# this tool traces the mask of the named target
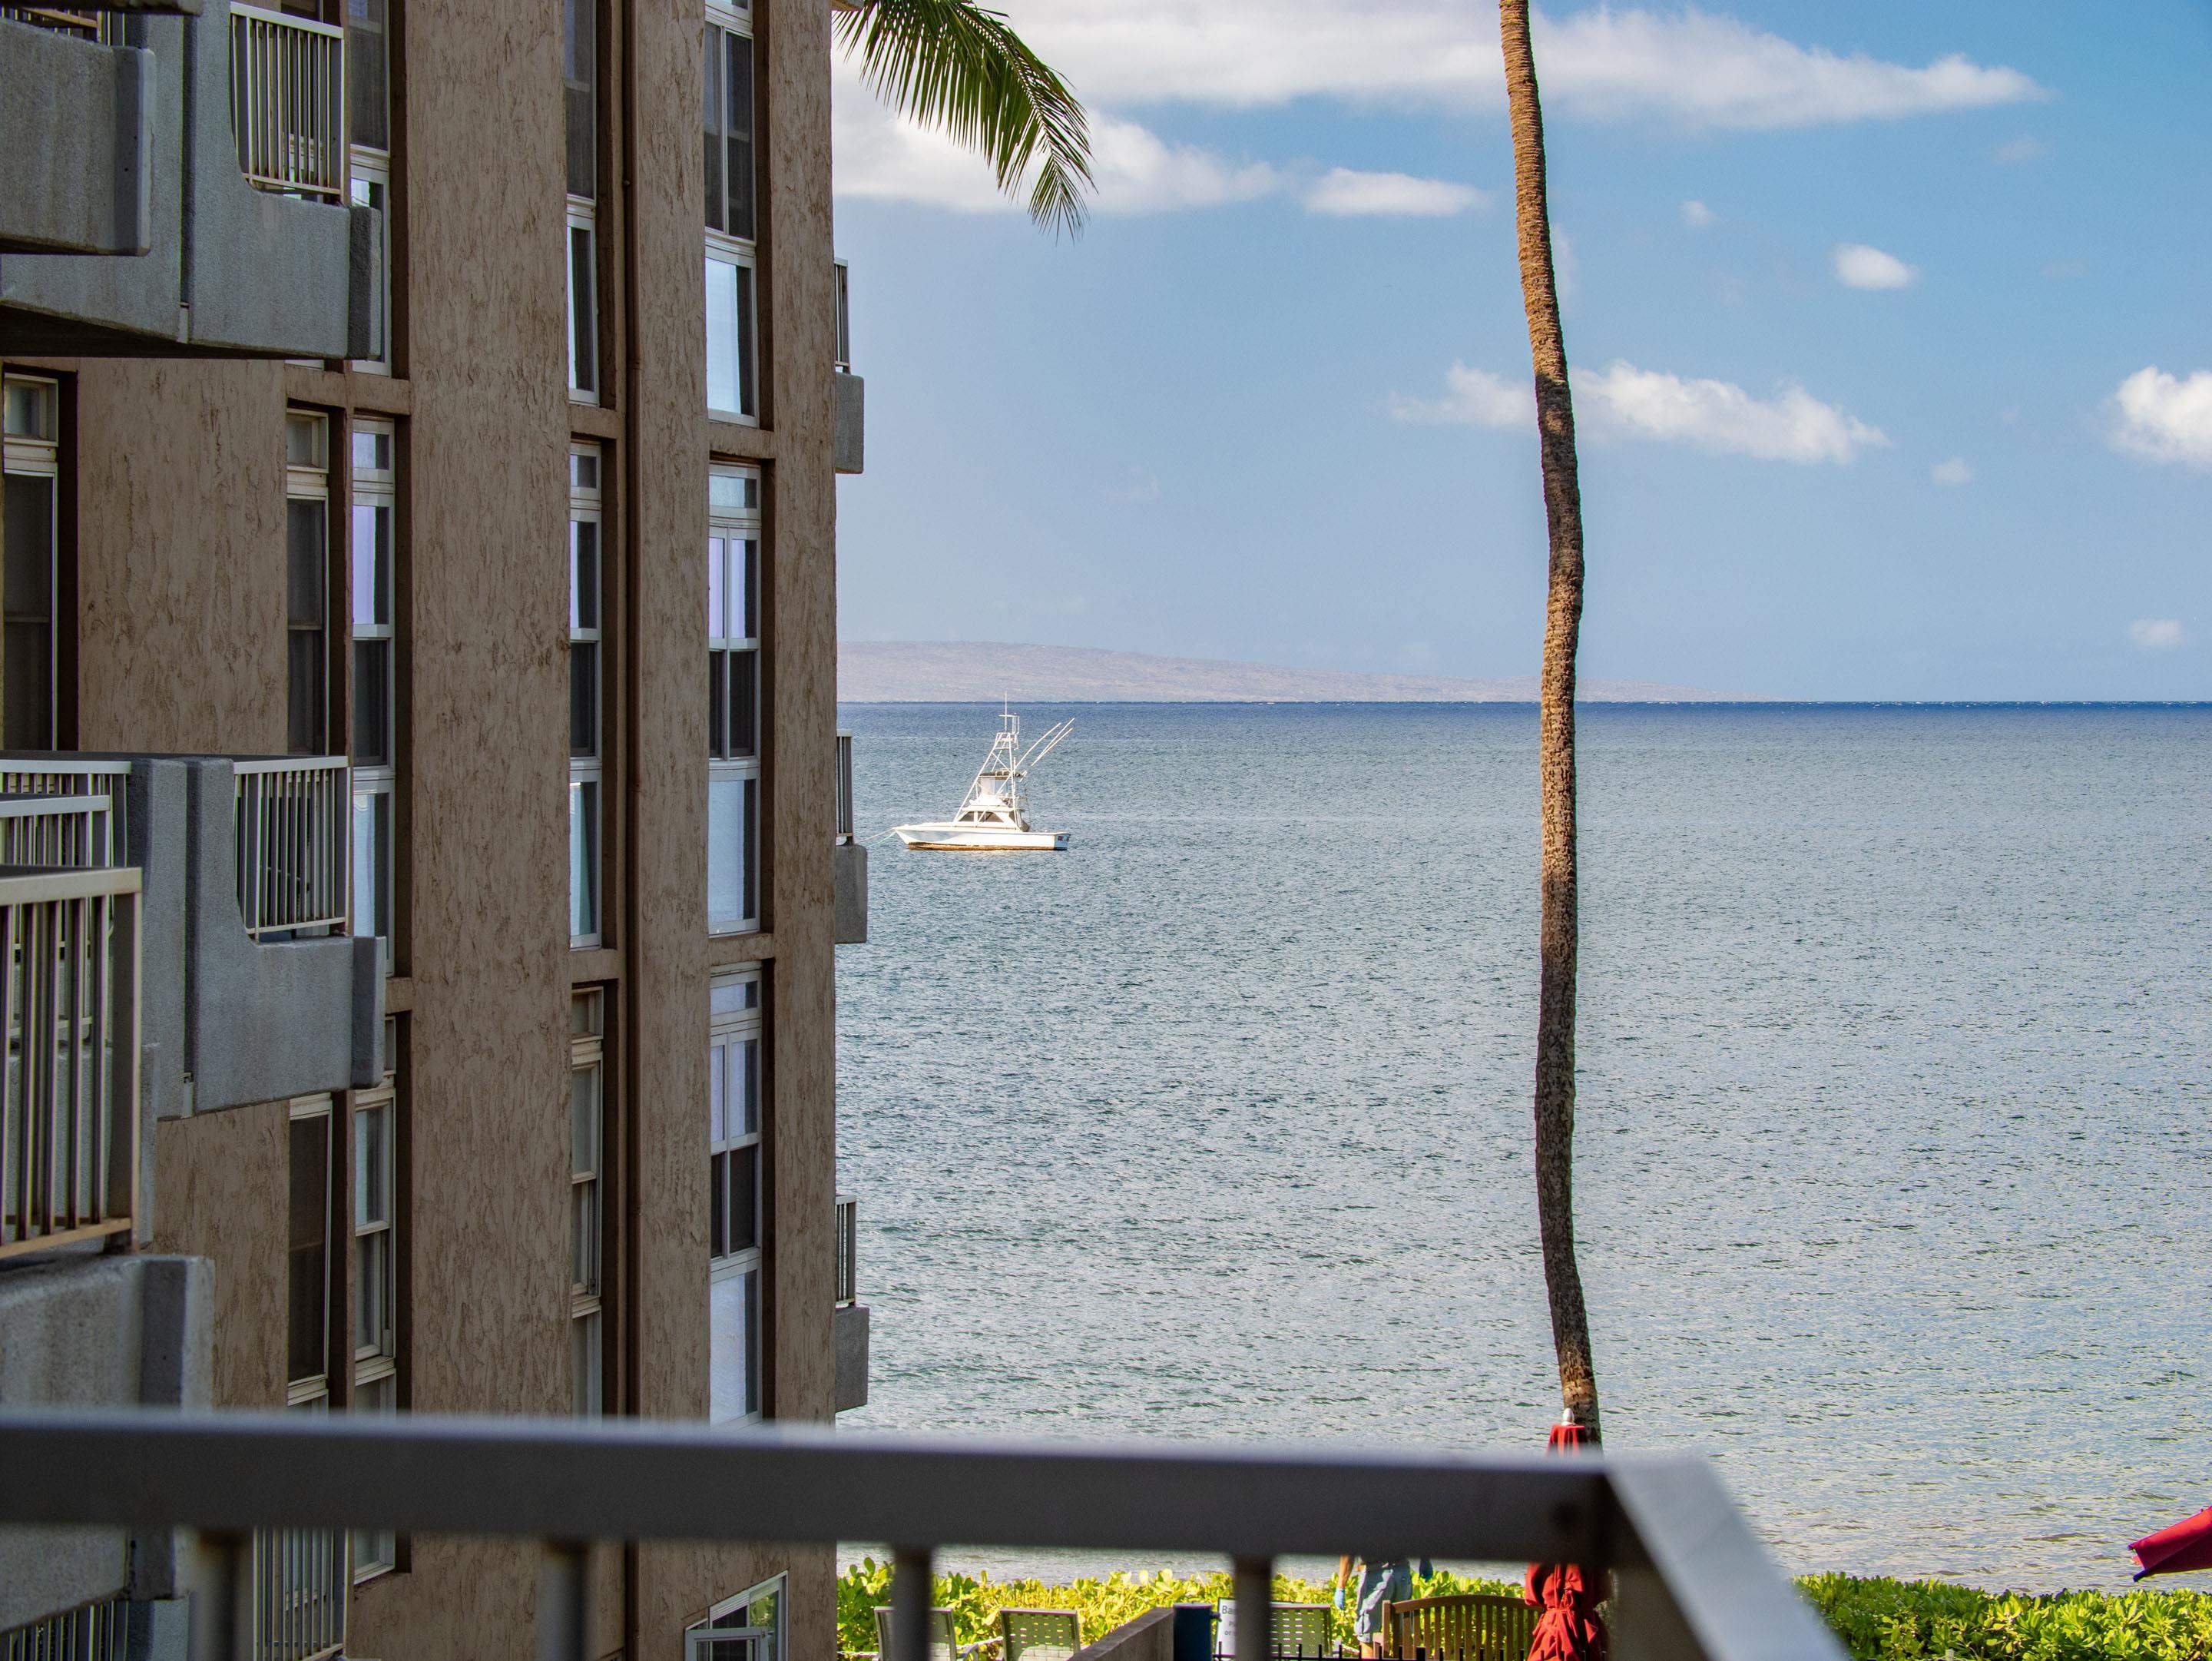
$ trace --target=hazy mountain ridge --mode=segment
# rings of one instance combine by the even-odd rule
[[[838,698],[851,703],[987,702],[1006,698],[1025,703],[1267,702],[1534,702],[1537,678],[1472,678],[1303,669],[1228,660],[1194,660],[1103,649],[988,642],[846,642],[839,643]],[[1743,701],[1744,695],[1655,683],[1583,679],[1578,691],[1581,702],[1684,703]]]

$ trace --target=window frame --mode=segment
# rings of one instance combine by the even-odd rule
[[[10,374],[0,378],[0,493],[8,478],[44,480],[47,489],[47,545],[45,572],[46,606],[44,617],[0,611],[0,669],[4,667],[4,634],[20,623],[42,627],[46,665],[44,715],[39,743],[9,747],[59,749],[61,687],[61,422],[62,387],[58,380],[46,376]],[[27,431],[16,411],[27,406],[38,411],[39,431]],[[29,405],[17,402],[28,395]]]
[[[744,139],[752,185],[747,198],[751,219],[749,235],[702,218],[705,247],[705,313],[709,328],[706,405],[712,418],[746,425],[760,424],[763,382],[760,317],[759,225],[763,206],[759,51],[750,6],[706,0],[702,40],[702,135],[707,134],[705,102],[710,82],[726,104],[726,93],[719,67],[726,34],[745,40],[751,84],[750,103],[750,128]],[[717,401],[714,325],[725,286],[734,289],[730,347],[736,397],[726,402]],[[722,160],[710,176],[720,179],[720,216],[727,221],[728,185],[722,173],[731,131],[726,120],[717,119],[708,143],[719,149]]]
[[[606,1013],[611,1004],[611,988],[594,986],[575,989],[571,996],[570,1086],[570,1293],[572,1407],[578,1417],[602,1417],[611,1410],[606,1390],[606,1265],[611,1185],[607,1162],[611,1126],[606,1048]],[[589,1117],[592,1149],[587,1169],[580,1169],[578,1080],[586,1075],[593,1078]],[[588,1274],[579,1273],[579,1265],[587,1262]]]
[[[349,856],[352,862],[353,932],[376,935],[384,973],[392,974],[396,959],[398,847],[396,830],[396,788],[402,752],[398,639],[399,432],[396,420],[357,417],[349,429],[352,502],[348,521],[348,607],[351,715],[347,733],[351,770],[352,809]],[[365,706],[361,666],[363,648],[374,649],[382,666],[384,756],[365,762],[357,751],[361,717]],[[381,607],[385,621],[364,620],[362,611],[364,550],[360,516],[381,512],[385,516],[385,558],[380,574],[371,561],[367,578],[373,589],[380,579],[382,593],[372,594],[369,611]],[[388,467],[362,465],[361,440],[382,438],[388,445]],[[363,818],[367,818],[367,867],[363,867]]]
[[[708,537],[708,684],[709,704],[708,933],[718,937],[759,931],[764,912],[761,827],[768,717],[763,665],[769,590],[764,502],[766,484],[763,469],[751,464],[710,465]],[[738,905],[735,911],[716,912],[715,797],[734,788],[737,804]],[[751,745],[739,755],[732,732],[736,678],[742,672],[750,687]],[[726,633],[732,622],[750,624],[751,634]]]
[[[380,314],[380,356],[349,361],[352,368],[362,373],[390,375],[395,373],[396,351],[393,337],[392,271],[392,186],[390,153],[359,143],[350,146],[349,155],[348,203],[354,207],[368,207],[377,214],[380,224],[374,301]],[[354,31],[349,24],[349,41]]]
[[[285,518],[287,754],[313,756],[329,754],[331,733],[331,606],[332,531],[331,449],[332,418],[329,411],[288,405],[285,412]],[[314,564],[319,584],[312,623],[294,613],[292,592],[295,553],[291,545],[292,507],[304,502],[319,506],[319,556]],[[313,636],[318,676],[305,734],[295,729],[300,690],[295,684],[297,636]],[[301,432],[312,433],[308,460],[293,459],[293,437]]]
[[[287,1408],[326,1409],[331,1400],[338,1342],[335,1335],[339,1305],[333,1225],[338,1195],[337,1142],[335,1098],[327,1092],[291,1098],[287,1102],[288,1181],[296,1187],[299,1174],[294,1167],[295,1151],[290,1142],[292,1125],[318,1120],[323,1121],[324,1177],[319,1281],[322,1298],[319,1323],[323,1363],[320,1372],[297,1372],[290,1351],[291,1329],[298,1313],[289,1306],[295,1280],[290,1267],[303,1246],[295,1237],[289,1186],[287,1213]]]
[[[384,1021],[385,1073],[378,1086],[352,1093],[349,1142],[353,1192],[350,1197],[349,1291],[353,1300],[349,1327],[351,1386],[346,1404],[351,1412],[386,1415],[399,1411],[400,1365],[398,1337],[403,1221],[398,1155],[402,1130],[404,1071],[400,1018],[388,1015]],[[350,1583],[356,1585],[399,1568],[399,1540],[396,1531],[384,1528],[349,1530]],[[365,1113],[385,1115],[381,1148],[384,1216],[364,1226],[361,1134]],[[381,1256],[385,1321],[374,1345],[359,1343],[363,1250],[375,1249]]]
[[[605,942],[607,879],[605,769],[609,632],[607,629],[606,446],[574,440],[568,449],[569,497],[568,558],[569,599],[567,651],[569,668],[569,921],[571,949],[596,947]],[[592,670],[589,752],[580,752],[574,742],[576,654],[580,648],[591,651]],[[587,525],[593,550],[592,624],[584,623],[585,580],[580,553]],[[584,463],[590,463],[590,484],[585,484]],[[589,846],[579,849],[580,834]]]
[[[766,1366],[771,1301],[764,1268],[769,1249],[770,1183],[768,1165],[768,1063],[764,1014],[765,976],[758,965],[718,972],[709,982],[708,1145],[710,1226],[708,1248],[709,1413],[712,1422],[752,1423],[769,1416]],[[716,1306],[723,1287],[735,1282],[740,1330],[734,1335],[743,1347],[740,1409],[736,1412],[719,1413],[712,1396],[718,1347],[732,1335],[715,1331]],[[716,1190],[727,1188],[727,1172],[740,1167],[737,1156],[750,1152],[752,1232],[750,1244],[724,1252],[713,1220],[720,1215],[729,1227],[725,1205],[716,1204]],[[716,1135],[716,1110],[727,1101],[726,1052],[741,1053],[750,1045],[751,1115],[750,1129],[734,1129],[725,1107],[720,1138]]]
[[[781,1661],[785,1646],[788,1585],[788,1573],[780,1573],[733,1597],[714,1603],[704,1619],[688,1625],[684,1631],[685,1661],[717,1661],[716,1647],[727,1642],[752,1646],[749,1661]],[[755,1606],[773,1597],[774,1609],[764,1625],[728,1624],[733,1615],[750,1620]]]
[[[595,202],[572,195],[567,198],[565,251],[567,268],[568,393],[570,402],[593,407],[601,405],[601,351],[597,210]],[[580,267],[578,237],[584,239],[580,266],[587,286],[580,312],[577,277]]]

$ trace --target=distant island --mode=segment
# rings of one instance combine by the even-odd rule
[[[1185,659],[1103,649],[988,642],[846,642],[839,645],[838,698],[851,703],[995,702],[1003,697],[1023,703],[1307,703],[1534,702],[1539,690],[1535,676],[1488,679],[1301,669],[1237,661]],[[1700,703],[1742,701],[1743,695],[1654,683],[1583,679],[1579,701],[1626,703]]]

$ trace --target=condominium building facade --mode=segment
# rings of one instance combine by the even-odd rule
[[[11,1056],[0,1165],[0,1338],[53,1329],[101,1275],[142,1325],[105,1384],[78,1390],[58,1349],[0,1357],[0,1402],[127,1399],[264,1410],[823,1421],[866,1397],[866,1332],[836,1172],[832,943],[864,935],[865,881],[835,708],[835,480],[859,465],[860,413],[830,228],[830,0],[137,0],[112,9],[0,5],[0,377],[5,386],[0,883]],[[539,1565],[521,1545],[293,1530],[254,1542],[254,1654],[265,1661],[532,1655]],[[831,1554],[602,1545],[591,1562],[594,1655],[757,1661],[835,1653]],[[0,1599],[0,1634],[67,1634],[85,1654],[165,1653],[193,1586],[154,1542],[84,1540],[81,1568]],[[85,146],[83,195],[22,161],[43,109],[55,143]],[[0,1570],[29,1548],[0,1535]]]

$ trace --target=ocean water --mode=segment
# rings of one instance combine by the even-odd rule
[[[1583,903],[1577,1214],[1609,1445],[1708,1455],[1784,1564],[2040,1588],[2124,1584],[2127,1541],[2212,1502],[2212,709],[1592,707],[1583,717]],[[1529,1125],[1535,934],[1534,712],[1500,706],[1114,706],[1024,709],[1028,722],[1074,715],[1076,734],[1036,780],[1034,818],[1076,838],[1060,857],[872,852],[870,943],[838,952],[841,1187],[861,1200],[861,1293],[874,1312],[872,1400],[846,1426],[970,1433],[1384,1441],[1530,1450],[1558,1407],[1534,1221]],[[861,834],[951,810],[995,727],[995,709],[851,706]]]

